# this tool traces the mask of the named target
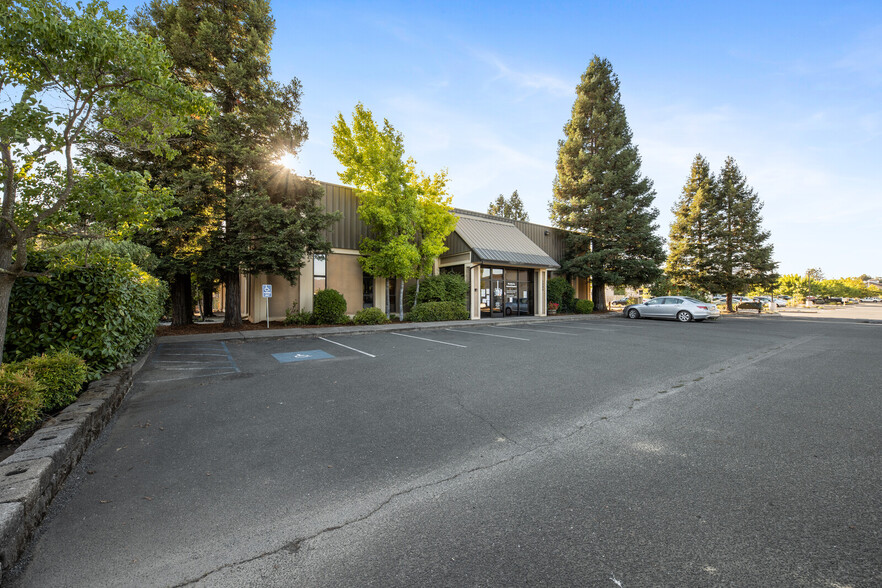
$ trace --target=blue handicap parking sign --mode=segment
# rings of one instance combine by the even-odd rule
[[[281,363],[287,363],[304,361],[322,359],[329,359],[334,358],[334,356],[322,350],[307,350],[309,351],[304,351],[281,353],[271,354]]]

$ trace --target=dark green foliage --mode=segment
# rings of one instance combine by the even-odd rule
[[[355,315],[352,322],[357,325],[367,325],[386,324],[390,322],[389,318],[385,314],[381,309],[374,307],[360,310]]]
[[[469,313],[465,305],[460,303],[447,301],[449,302],[431,302],[419,303],[406,315],[405,320],[416,322],[448,321],[459,320],[469,320]]]
[[[21,278],[15,283],[10,304],[9,328],[6,341],[10,360],[20,360],[52,350],[67,349],[84,359],[92,372],[105,372],[129,362],[151,342],[168,293],[165,284],[142,271],[127,259],[100,252],[91,252],[86,263],[83,252],[68,251],[68,257],[54,257],[44,252],[32,254],[33,267],[51,272],[50,276]]]
[[[312,324],[313,320],[312,313],[308,311],[298,311],[292,308],[293,309],[286,309],[286,317],[283,324],[300,326]]]
[[[561,266],[565,274],[592,279],[592,297],[599,306],[605,306],[605,284],[639,286],[653,281],[661,272],[660,265],[665,259],[661,238],[655,233],[658,211],[652,205],[655,195],[651,181],[640,174],[641,161],[625,116],[617,78],[608,60],[595,56],[577,86],[571,118],[564,128],[566,138],[559,142],[557,168],[551,212],[554,225],[573,232],[567,237],[567,255]]]
[[[718,177],[717,214],[712,236],[716,249],[714,267],[709,271],[708,288],[711,292],[734,293],[753,289],[770,290],[777,280],[777,262],[773,261],[773,245],[769,243],[770,233],[761,229],[762,218],[760,214],[763,205],[758,196],[749,185],[732,157],[728,157]]]
[[[88,379],[88,369],[84,360],[68,350],[62,350],[31,357],[19,364],[32,373],[35,379],[43,388],[43,402],[42,411],[53,411],[65,407],[75,401],[85,383]]]
[[[10,369],[5,363],[0,369],[0,433],[10,439],[14,439],[32,428],[38,420],[43,402],[42,392],[43,388],[34,377],[33,373],[26,369]]]
[[[568,279],[563,276],[559,276],[547,281],[547,296],[548,302],[553,302],[561,305],[559,310],[563,312],[569,309],[575,296],[575,290]]]
[[[150,245],[164,253],[168,275],[197,273],[213,280],[220,277],[226,286],[225,326],[241,326],[239,272],[267,272],[295,279],[308,254],[328,252],[330,245],[322,234],[338,216],[326,214],[320,205],[321,190],[312,182],[303,182],[275,163],[284,153],[296,153],[309,133],[300,111],[301,83],[295,78],[284,84],[272,79],[269,55],[276,26],[267,0],[180,2],[151,0],[133,20],[136,29],[160,39],[173,59],[176,74],[190,86],[202,90],[221,114],[193,121],[194,132],[178,159],[161,165],[160,182],[174,189],[184,214],[171,227],[170,236]]]
[[[488,214],[508,219],[524,221],[529,221],[528,213],[525,211],[523,203],[519,196],[516,189],[508,200],[501,193],[497,198],[488,208]]]
[[[341,293],[333,289],[322,290],[315,294],[314,301],[314,308],[312,314],[312,322],[315,324],[339,324],[345,322],[346,316],[345,314],[347,305],[345,299]]]
[[[593,301],[584,299],[575,299],[574,302],[573,309],[575,313],[580,314],[588,314],[592,313],[594,309],[594,305]]]
[[[717,192],[716,181],[706,160],[699,154],[694,158],[690,176],[683,188],[681,196],[673,209],[675,218],[671,225],[669,245],[670,252],[668,257],[666,272],[670,278],[672,285],[694,291],[706,291],[710,289],[709,280],[709,273],[717,262],[715,258],[716,250],[713,235],[717,220]]]
[[[420,280],[420,286],[418,302],[453,302],[465,304],[468,293],[468,285],[462,276],[454,274],[442,274],[434,276],[430,276]],[[407,286],[405,297],[406,307],[413,307],[416,293],[416,285]]]

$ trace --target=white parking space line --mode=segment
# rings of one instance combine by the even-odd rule
[[[182,377],[151,380],[144,380],[143,383],[154,383],[171,382],[206,377],[210,377],[218,375],[234,374],[239,372],[237,370],[235,371],[215,372],[215,373],[200,375],[182,375]]]
[[[569,328],[574,329],[595,331],[610,332],[614,332],[614,329],[603,328],[595,327],[589,327],[558,324],[553,325],[558,328]]]
[[[524,341],[530,341],[529,339],[518,337],[491,334],[465,330],[448,328],[444,330],[455,332],[486,336],[493,337],[510,339]]]
[[[209,356],[228,357],[228,354],[204,353],[172,353],[162,352],[162,356],[198,356],[200,357],[205,356]]]
[[[441,341],[420,337],[413,336],[400,333],[390,333],[397,336],[406,337],[431,342],[453,346],[463,348],[467,348],[467,346],[458,344]]]
[[[317,337],[322,340],[342,347],[356,352],[367,356],[372,358],[376,358],[376,356],[372,354],[365,352],[343,344],[338,342],[327,339],[323,337]]]
[[[578,336],[577,334],[557,331],[551,331],[521,327],[506,327],[492,326],[489,328],[523,331],[528,331],[560,335],[569,336]]]

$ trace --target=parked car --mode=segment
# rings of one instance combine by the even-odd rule
[[[622,307],[627,306],[630,302],[631,301],[627,298],[621,298],[623,299],[612,300],[614,301],[610,302],[610,307],[615,307],[617,306]]]
[[[631,319],[646,318],[658,318],[673,319],[683,322],[695,321],[700,322],[706,319],[717,319],[720,315],[720,311],[714,304],[683,296],[666,296],[651,299],[641,304],[632,304],[625,307],[623,311],[624,316]]]
[[[874,303],[879,301],[879,299],[871,297],[860,298],[860,302],[865,303]]]

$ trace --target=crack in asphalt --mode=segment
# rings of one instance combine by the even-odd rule
[[[426,482],[393,493],[372,509],[362,515],[336,525],[324,528],[310,535],[297,538],[277,548],[240,561],[228,563],[206,572],[198,577],[175,585],[170,588],[181,588],[194,585],[223,570],[237,567],[284,552],[296,555],[307,543],[324,535],[364,521],[372,517],[397,499],[415,492],[438,486],[475,473],[490,470],[554,446],[579,434],[599,423],[610,422],[627,416],[634,407],[634,402],[642,402],[644,407],[652,401],[670,393],[668,389],[662,389],[644,398],[634,398],[631,404],[621,410],[610,415],[603,415],[576,426],[564,434],[539,443],[530,448],[489,464],[485,464],[455,473],[442,479]],[[721,368],[714,370],[720,363],[690,375],[691,380],[684,380],[682,376],[670,381],[668,388],[675,389],[678,394],[698,383],[707,384],[710,377],[730,370],[743,368],[759,362],[816,338],[815,336],[806,336],[766,348],[762,354],[755,350],[727,360]],[[464,411],[487,423],[496,432],[507,439],[493,424],[483,417],[468,410],[462,404],[462,400],[458,397],[459,402]],[[748,356],[744,362],[738,360]]]

